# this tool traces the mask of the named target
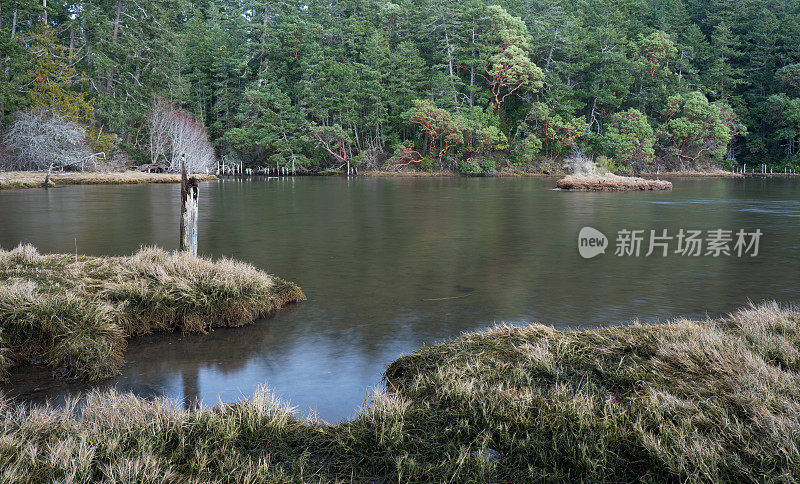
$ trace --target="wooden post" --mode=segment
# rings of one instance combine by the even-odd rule
[[[181,168],[181,208],[180,231],[180,250],[189,252],[193,255],[197,256],[198,219],[199,217],[199,185],[196,177],[191,177],[187,178],[185,163],[186,156],[182,153]]]
[[[49,186],[50,176],[52,171],[53,165],[53,163],[51,163],[48,168],[48,170],[45,178],[43,187],[48,190]]]

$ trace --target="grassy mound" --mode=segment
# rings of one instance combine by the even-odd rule
[[[612,174],[606,174],[604,175],[594,175],[582,176],[570,175],[557,181],[557,187],[564,190],[585,191],[643,191],[670,190],[674,187],[671,182],[662,180],[648,180],[643,178],[619,176]]]
[[[302,291],[295,285],[270,276],[249,265],[225,259],[215,262],[181,253],[172,253],[153,248],[146,248],[129,257],[101,258],[60,254],[40,255],[32,246],[20,246],[10,251],[0,250],[0,370],[17,363],[45,363],[61,376],[95,380],[115,374],[122,364],[127,337],[159,331],[181,331],[187,333],[203,333],[216,326],[237,326],[248,323],[289,303],[305,299]]]
[[[520,482],[606,481],[623,482],[794,482],[800,474],[800,311],[766,303],[715,321],[680,321],[654,326],[635,325],[587,331],[560,332],[544,326],[500,327],[484,333],[467,334],[449,343],[425,348],[390,365],[385,375],[392,394],[379,394],[352,419],[334,426],[295,419],[291,410],[262,391],[252,400],[188,413],[163,400],[149,402],[129,395],[91,393],[82,413],[41,407],[22,408],[0,400],[0,465],[5,480],[124,480],[134,482],[285,482],[347,480],[351,481]]]

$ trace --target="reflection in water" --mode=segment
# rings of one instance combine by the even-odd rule
[[[165,395],[179,399],[190,409],[199,399],[208,405],[248,397],[262,384],[299,409],[302,416],[316,410],[323,419],[333,421],[352,415],[372,387],[379,384],[383,368],[402,353],[499,322],[523,323],[539,321],[561,328],[640,320],[651,321],[681,315],[718,315],[759,299],[795,300],[800,274],[800,248],[797,238],[800,213],[800,183],[793,180],[677,180],[671,193],[567,193],[550,190],[552,179],[378,179],[302,178],[275,180],[229,180],[201,185],[200,253],[237,258],[302,285],[309,300],[249,327],[217,330],[205,336],[153,335],[131,341],[122,375],[101,384],[147,396]],[[87,186],[0,192],[0,246],[9,247],[26,240],[45,252],[73,252],[76,238],[80,252],[96,255],[127,254],[146,244],[176,248],[179,187],[172,185]],[[575,241],[582,226],[593,226],[613,238],[619,229],[761,229],[765,234],[758,258],[618,258],[610,254],[588,261],[579,258]],[[46,370],[27,367],[16,372],[9,391],[28,400],[61,399],[90,385],[53,382]]]

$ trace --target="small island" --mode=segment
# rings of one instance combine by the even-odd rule
[[[21,245],[10,251],[0,250],[0,382],[7,369],[20,365],[47,365],[56,377],[94,381],[117,374],[123,364],[123,354],[130,337],[157,332],[207,333],[212,327],[245,325],[288,304],[304,300],[305,296],[298,286],[267,274],[248,264],[226,259],[213,261],[182,252],[170,252],[155,248],[144,248],[129,257],[91,257],[74,254],[40,254],[31,245]]]
[[[584,153],[576,151],[566,160],[566,164],[569,168],[572,174],[556,181],[556,187],[563,190],[578,191],[642,191],[671,190],[673,186],[671,182],[655,179],[647,179],[630,176],[620,176],[608,169],[608,163],[606,159],[601,158],[597,161]]]
[[[673,186],[671,182],[657,179],[647,179],[636,177],[630,177],[611,174],[604,175],[582,176],[569,175],[557,181],[557,188],[565,190],[580,191],[646,191],[671,190]]]

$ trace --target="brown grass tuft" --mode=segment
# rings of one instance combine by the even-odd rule
[[[638,191],[661,190],[672,190],[672,182],[661,180],[648,180],[641,178],[629,177],[625,177],[612,174],[605,175],[600,175],[580,176],[570,175],[557,181],[556,187],[564,190],[581,191]]]
[[[700,321],[679,320],[660,325],[633,325],[564,332],[536,324],[524,327],[500,326],[488,331],[466,334],[448,343],[426,347],[389,365],[385,375],[390,392],[376,392],[354,419],[333,425],[296,419],[293,410],[262,389],[252,400],[189,412],[162,398],[151,401],[112,392],[90,392],[80,413],[73,400],[65,409],[16,406],[0,397],[0,470],[4,481],[120,480],[162,482],[795,482],[800,474],[800,309],[767,303],[745,308],[721,319]]]
[[[0,343],[0,370],[14,363],[44,362],[63,375],[94,380],[114,374],[121,368],[126,338],[156,331],[181,331],[185,333],[204,333],[214,327],[247,324],[288,304],[302,300],[306,297],[297,286],[264,273],[247,264],[226,259],[214,261],[154,248],[144,248],[132,256],[101,258],[58,254],[41,255],[30,245],[22,245],[11,251],[0,250]]]

